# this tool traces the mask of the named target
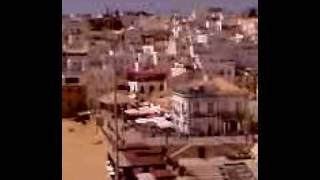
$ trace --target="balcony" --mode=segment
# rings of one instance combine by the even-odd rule
[[[192,118],[204,118],[213,117],[217,117],[217,113],[213,113],[201,112],[193,112],[195,113],[191,113],[190,116]]]

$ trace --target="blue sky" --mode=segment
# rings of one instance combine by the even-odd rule
[[[105,9],[105,5],[111,8],[117,8],[121,10],[129,10],[127,9],[136,10],[144,10],[156,12],[163,13],[171,12],[173,6],[177,7],[181,11],[188,12],[192,9],[194,2],[197,2],[199,7],[218,6],[229,10],[233,10],[237,11],[246,9],[250,7],[258,7],[258,0],[62,0],[62,8],[63,14],[70,13],[97,13],[101,12]]]

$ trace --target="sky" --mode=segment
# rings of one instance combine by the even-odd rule
[[[203,7],[214,6],[221,7],[227,10],[236,11],[241,11],[253,7],[257,8],[258,4],[258,0],[62,0],[62,14],[77,13],[91,13],[96,14],[104,11],[106,6],[112,9],[116,8],[122,10],[143,10],[151,12],[163,14],[172,12],[173,6],[181,12],[191,12],[192,7],[194,7],[194,2],[197,2],[197,7]]]

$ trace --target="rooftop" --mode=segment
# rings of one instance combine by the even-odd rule
[[[117,96],[117,103],[119,104],[123,104],[132,103],[134,100],[130,98],[129,97],[128,95],[124,93],[119,93],[118,91]],[[105,104],[112,104],[114,101],[114,93],[112,92],[110,93],[105,95],[99,98],[99,101]]]
[[[185,97],[208,97],[220,95],[247,95],[247,90],[239,88],[239,87],[232,83],[222,78],[218,77],[217,77],[207,81],[201,80],[194,80],[191,82],[187,84],[177,88],[173,90],[173,93],[181,95]]]
[[[151,69],[149,70],[142,70],[138,71],[138,72],[133,70],[129,70],[127,73],[127,79],[131,81],[155,81],[164,80],[166,77],[167,76],[166,73],[155,69]]]
[[[159,178],[171,177],[175,177],[175,175],[171,172],[168,170],[162,169],[159,169],[151,171],[151,173],[154,177]]]
[[[120,162],[121,165],[126,167],[131,166],[143,166],[162,165],[165,163],[163,159],[164,157],[160,147],[150,147],[147,149],[138,149],[140,150],[135,149],[120,151],[121,153],[123,158],[121,158],[119,159],[124,161]]]
[[[244,180],[255,180],[258,178],[255,174],[255,170],[250,167],[252,165],[249,165],[252,160],[246,161],[232,161],[228,160],[223,157],[217,157],[213,158],[204,159],[196,158],[190,158],[178,160],[180,164],[186,167],[188,179],[206,180],[207,179],[215,179]],[[254,165],[257,166],[257,164]]]

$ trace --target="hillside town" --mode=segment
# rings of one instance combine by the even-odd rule
[[[205,9],[196,9],[189,15],[174,14],[166,16],[162,16],[143,11],[126,11],[110,10],[98,15],[85,14],[77,15],[71,14],[62,16],[62,113],[63,121],[71,121],[84,127],[94,124],[95,129],[93,144],[98,147],[100,143],[105,145],[105,157],[99,160],[105,171],[104,178],[110,180],[258,180],[258,12],[254,9],[241,13],[230,13],[216,7],[209,7]],[[71,125],[65,134],[81,133]]]

